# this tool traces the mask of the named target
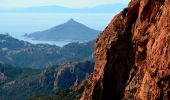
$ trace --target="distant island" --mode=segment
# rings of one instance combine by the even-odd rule
[[[35,7],[19,8],[4,9],[0,9],[0,12],[10,12],[25,13],[117,13],[122,9],[126,7],[126,5],[124,4],[117,3],[119,4],[110,4],[100,5],[95,7],[87,8],[70,8],[58,6],[41,6]]]
[[[71,19],[65,23],[54,27],[43,31],[31,33],[32,34],[26,34],[23,36],[30,38],[35,39],[33,40],[49,41],[68,41],[73,42],[71,41],[77,42],[81,42],[90,41],[96,39],[100,32],[101,31],[95,30],[84,25],[78,22],[73,19]]]

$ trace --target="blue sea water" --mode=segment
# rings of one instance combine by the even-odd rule
[[[24,37],[21,36],[25,34],[25,33],[29,33],[28,34],[33,32],[42,31],[64,23],[70,19],[72,18],[73,19],[85,25],[94,29],[102,31],[108,24],[111,20],[115,14],[111,14],[106,13],[102,14],[103,13],[98,14],[78,13],[40,13],[0,13],[0,34],[8,32],[10,35],[16,38],[21,40],[25,40],[32,43],[36,44],[37,43],[42,43],[55,44],[61,46],[66,44],[70,41],[49,41],[38,41],[24,38]]]

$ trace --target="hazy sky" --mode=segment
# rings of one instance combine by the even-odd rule
[[[108,4],[120,3],[129,4],[127,3],[131,0],[0,0],[0,8],[9,8],[22,7],[37,6],[55,5],[63,6],[68,7],[75,8],[88,7],[92,7],[97,5]]]

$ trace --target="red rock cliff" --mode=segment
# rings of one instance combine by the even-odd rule
[[[95,52],[96,56],[96,61],[95,68],[93,74],[92,81],[88,87],[86,87],[81,100],[118,100],[122,99],[127,100],[170,100],[170,45],[169,47],[170,41],[170,0],[132,0],[127,7],[123,11],[116,15],[108,26],[99,37],[96,42],[96,48]]]

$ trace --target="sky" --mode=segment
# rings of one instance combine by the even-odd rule
[[[93,7],[98,5],[109,4],[113,4],[118,3],[129,4],[127,3],[131,0],[0,0],[0,8],[16,8],[25,7],[40,6],[45,6],[54,5],[67,7],[74,8],[78,8]]]

